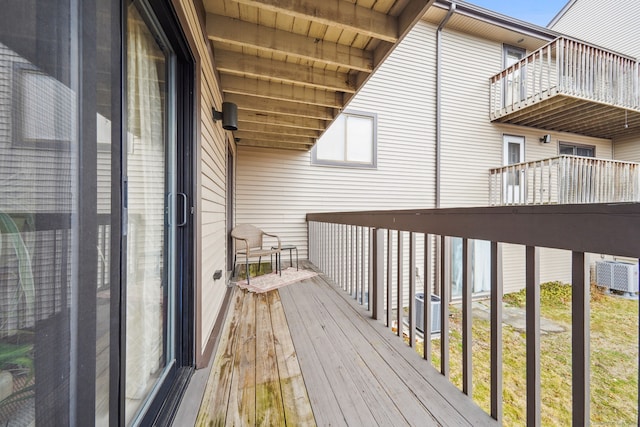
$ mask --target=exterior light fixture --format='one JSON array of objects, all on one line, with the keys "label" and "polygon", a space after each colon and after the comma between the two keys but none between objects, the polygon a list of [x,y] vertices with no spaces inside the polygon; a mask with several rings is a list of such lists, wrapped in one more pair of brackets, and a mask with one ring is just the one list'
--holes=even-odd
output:
[{"label": "exterior light fixture", "polygon": [[238,130],[237,123],[238,125],[237,106],[235,103],[227,102],[223,102],[222,107],[222,111],[217,111],[214,106],[213,111],[213,120],[215,121],[222,120],[222,125],[223,129],[233,131]]},{"label": "exterior light fixture", "polygon": [[549,134],[547,134],[540,138],[540,142],[543,143],[550,143],[551,141],[551,135]]}]

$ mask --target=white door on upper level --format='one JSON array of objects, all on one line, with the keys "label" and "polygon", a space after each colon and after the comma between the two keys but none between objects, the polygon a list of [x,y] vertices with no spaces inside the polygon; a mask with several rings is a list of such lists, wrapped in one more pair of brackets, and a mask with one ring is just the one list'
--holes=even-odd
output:
[{"label": "white door on upper level", "polygon": [[[505,174],[504,185],[505,196],[502,200],[506,200],[507,204],[519,204],[525,201],[523,182],[524,178],[523,168],[515,167],[509,168]],[[509,135],[504,135],[503,140],[504,141],[503,162],[505,166],[514,165],[524,162],[524,137]]]}]

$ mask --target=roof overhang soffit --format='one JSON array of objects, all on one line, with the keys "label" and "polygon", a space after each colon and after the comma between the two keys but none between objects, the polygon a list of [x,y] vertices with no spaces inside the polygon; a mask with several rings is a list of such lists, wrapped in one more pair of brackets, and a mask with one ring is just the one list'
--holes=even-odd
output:
[{"label": "roof overhang soffit", "polygon": [[[207,35],[213,46],[215,67],[219,77],[224,99],[238,105],[239,130],[233,135],[248,145],[266,146],[252,142],[267,142],[271,145],[278,128],[297,127],[315,132],[300,138],[300,148],[308,149],[347,104],[432,4],[435,0],[380,0],[376,2],[335,0],[205,0]],[[270,132],[264,132],[257,126],[247,126],[244,132],[242,123],[263,123]],[[295,134],[287,133],[287,146],[296,146]]]}]

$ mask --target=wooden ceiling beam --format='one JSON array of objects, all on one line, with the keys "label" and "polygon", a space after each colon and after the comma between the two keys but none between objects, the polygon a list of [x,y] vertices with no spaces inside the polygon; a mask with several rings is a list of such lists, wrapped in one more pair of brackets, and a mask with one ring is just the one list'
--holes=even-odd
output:
[{"label": "wooden ceiling beam", "polygon": [[[426,12],[433,4],[436,0],[409,0],[397,19],[397,39],[395,42],[390,40],[384,40],[377,45],[374,50],[373,55],[374,70],[388,58],[397,45],[411,30],[420,19],[424,16]],[[356,77],[355,85],[359,88],[363,86],[368,80],[373,73],[359,73]],[[355,96],[355,93],[348,93],[345,97],[345,104],[348,104],[351,99]]]},{"label": "wooden ceiling beam", "polygon": [[343,107],[342,98],[343,93],[295,85],[289,83],[275,82],[253,78],[246,78],[239,76],[225,74],[221,74],[220,77],[222,89],[226,93],[232,93],[244,95],[256,96],[265,98],[310,104],[338,109]]},{"label": "wooden ceiling beam", "polygon": [[348,74],[339,72],[327,71],[317,68],[261,58],[223,50],[215,52],[215,60],[218,72],[249,76],[259,78],[267,78],[277,81],[320,89],[350,93],[356,93],[355,85],[350,82]]},{"label": "wooden ceiling beam", "polygon": [[322,134],[319,130],[307,129],[266,124],[262,123],[244,122],[243,121],[241,131],[246,132],[280,135],[286,135],[304,137],[316,139]]},{"label": "wooden ceiling beam", "polygon": [[255,140],[242,140],[237,143],[238,146],[243,147],[257,147],[264,148],[285,149],[290,150],[309,151],[312,145],[299,144],[291,143],[275,142]]},{"label": "wooden ceiling beam", "polygon": [[324,120],[306,118],[281,115],[271,114],[241,110],[238,110],[238,119],[239,123],[238,128],[242,129],[240,122],[248,122],[289,127],[297,127],[305,129],[309,129],[319,131],[324,131],[326,128],[329,122]]},{"label": "wooden ceiling beam", "polygon": [[265,134],[261,134],[253,132],[248,132],[240,130],[234,132],[234,138],[242,140],[259,140],[267,142],[279,142],[300,144],[307,145],[313,145],[315,142],[315,138],[308,138],[296,136],[286,135]]},{"label": "wooden ceiling beam", "polygon": [[[398,19],[380,12],[342,0],[233,0],[238,3],[251,6],[270,11],[350,31],[370,37],[394,43],[398,42]],[[410,3],[419,0],[411,0]]]},{"label": "wooden ceiling beam", "polygon": [[240,110],[246,110],[280,114],[320,119],[329,121],[334,119],[335,114],[332,109],[313,105],[309,105],[279,100],[271,100],[264,98],[235,94],[227,94],[224,101],[232,102],[236,104]]},{"label": "wooden ceiling beam", "polygon": [[223,42],[243,47],[250,47],[269,52],[280,53],[310,61],[315,61],[337,66],[370,73],[373,69],[373,61],[371,52],[336,43],[332,43],[282,30],[266,27],[223,16],[212,14],[207,14],[207,33],[210,40]]}]

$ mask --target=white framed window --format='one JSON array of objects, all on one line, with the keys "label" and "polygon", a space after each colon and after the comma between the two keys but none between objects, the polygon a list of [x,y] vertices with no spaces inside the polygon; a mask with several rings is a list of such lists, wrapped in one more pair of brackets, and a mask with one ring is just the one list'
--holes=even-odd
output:
[{"label": "white framed window", "polygon": [[342,166],[353,167],[375,168],[377,164],[377,118],[376,114],[351,111],[345,111],[339,115],[314,146],[312,150],[312,163],[318,165]]},{"label": "white framed window", "polygon": [[586,157],[595,157],[595,146],[576,144],[564,142],[559,142],[559,155],[570,155]]}]

